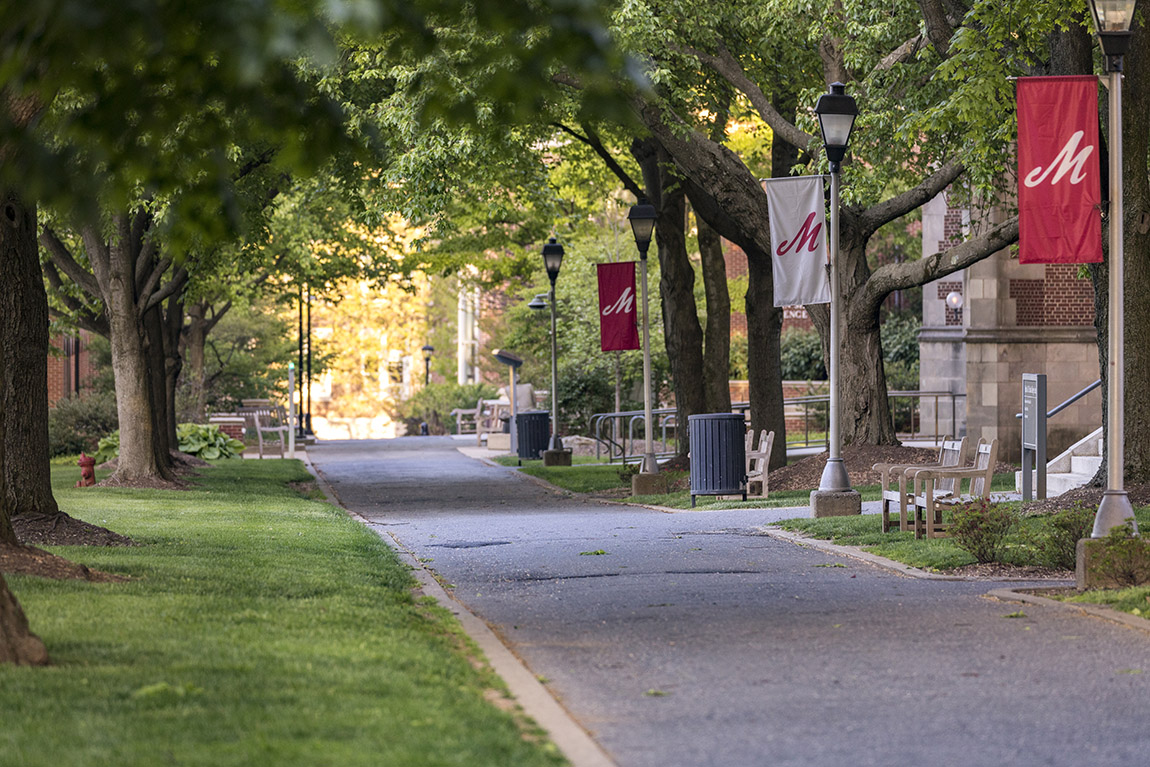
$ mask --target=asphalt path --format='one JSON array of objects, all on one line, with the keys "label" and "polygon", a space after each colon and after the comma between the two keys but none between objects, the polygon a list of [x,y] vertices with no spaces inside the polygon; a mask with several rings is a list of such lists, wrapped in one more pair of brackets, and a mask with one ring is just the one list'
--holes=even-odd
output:
[{"label": "asphalt path", "polygon": [[512,470],[463,456],[449,437],[323,443],[307,451],[342,503],[420,558],[454,589],[454,595],[495,630],[621,767],[933,765],[1150,765],[1150,634],[1061,608],[1001,602],[984,595],[1004,583],[913,579],[873,565],[769,537],[761,530],[778,512],[740,510],[675,514],[582,500],[549,490]]}]

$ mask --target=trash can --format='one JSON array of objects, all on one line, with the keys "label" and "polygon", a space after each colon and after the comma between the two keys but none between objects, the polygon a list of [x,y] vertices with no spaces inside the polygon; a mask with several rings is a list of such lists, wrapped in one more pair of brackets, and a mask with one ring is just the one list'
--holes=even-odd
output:
[{"label": "trash can", "polygon": [[518,446],[517,454],[520,459],[539,459],[543,451],[547,450],[550,439],[550,412],[545,410],[535,410],[531,411],[521,411],[516,415]]},{"label": "trash can", "polygon": [[690,466],[689,477],[692,508],[698,495],[730,495],[741,494],[746,501],[745,432],[744,415],[736,413],[692,414],[688,419],[688,432],[690,448]]}]

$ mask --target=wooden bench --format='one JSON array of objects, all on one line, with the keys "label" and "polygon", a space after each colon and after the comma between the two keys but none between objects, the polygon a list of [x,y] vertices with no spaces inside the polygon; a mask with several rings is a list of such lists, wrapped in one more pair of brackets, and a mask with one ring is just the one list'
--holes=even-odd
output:
[{"label": "wooden bench", "polygon": [[897,505],[899,518],[899,530],[908,531],[912,529],[911,519],[908,513],[908,504],[914,503],[907,485],[913,478],[915,472],[924,469],[960,467],[963,462],[967,439],[964,437],[960,440],[944,439],[937,459],[934,463],[914,464],[890,464],[882,463],[874,464],[872,468],[881,474],[882,530],[885,534],[892,529],[891,516],[894,506]]},{"label": "wooden bench", "polygon": [[[259,458],[263,459],[265,452],[265,437],[276,437],[274,443],[277,448],[279,457],[283,458],[285,454],[291,426],[284,407],[266,400],[242,400],[238,413],[246,418],[249,426],[256,435]],[[270,454],[272,440],[268,439],[269,445],[267,449]]]},{"label": "wooden bench", "polygon": [[754,430],[748,430],[745,438],[746,474],[747,488],[748,492],[752,481],[759,481],[761,487],[757,497],[766,498],[768,494],[768,482],[769,462],[775,435],[774,431],[761,430],[758,442],[758,449],[754,449]]},{"label": "wooden bench", "polygon": [[476,408],[456,408],[450,411],[450,415],[454,416],[456,421],[456,434],[464,434],[475,433],[477,429],[478,404]]},{"label": "wooden bench", "polygon": [[[913,501],[915,509],[915,538],[944,537],[951,524],[942,522],[942,511],[946,507],[989,496],[998,450],[998,440],[994,439],[989,442],[981,439],[977,445],[972,465],[967,467],[926,469],[914,472],[914,484]],[[968,493],[961,494],[963,480],[968,482]]]}]

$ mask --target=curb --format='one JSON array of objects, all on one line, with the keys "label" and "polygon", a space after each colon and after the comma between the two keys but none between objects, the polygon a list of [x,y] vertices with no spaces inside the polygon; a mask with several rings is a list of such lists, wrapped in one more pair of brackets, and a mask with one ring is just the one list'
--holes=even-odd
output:
[{"label": "curb", "polygon": [[574,767],[618,767],[611,758],[573,718],[525,665],[486,623],[444,589],[431,571],[427,568],[389,532],[377,528],[365,517],[344,507],[325,478],[305,453],[299,458],[315,479],[326,499],[376,534],[390,546],[404,563],[410,567],[422,593],[433,598],[456,617],[465,632],[479,648],[496,674],[503,680],[517,703],[532,720],[547,732],[549,738]]},{"label": "curb", "polygon": [[1070,603],[1052,599],[1033,594],[1022,593],[1012,589],[994,589],[986,594],[987,597],[1007,601],[1031,604],[1074,611],[1144,632],[1150,633],[1150,620],[1099,605],[1095,605],[1083,603]]},{"label": "curb", "polygon": [[786,531],[775,527],[760,526],[756,529],[771,537],[798,545],[815,549],[840,556],[850,557],[884,569],[893,571],[904,576],[929,580],[956,581],[977,580],[961,576],[950,576],[933,573],[866,552],[862,551],[855,547],[844,546]]}]

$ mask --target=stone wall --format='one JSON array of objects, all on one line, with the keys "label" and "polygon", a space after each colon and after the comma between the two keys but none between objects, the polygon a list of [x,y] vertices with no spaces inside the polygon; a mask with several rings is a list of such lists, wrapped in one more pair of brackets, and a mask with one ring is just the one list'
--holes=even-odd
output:
[{"label": "stone wall", "polygon": [[[949,403],[940,406],[940,423],[947,423],[943,430],[976,439],[999,438],[1002,459],[1020,461],[1020,421],[1014,416],[1021,411],[1021,376],[1025,373],[1047,374],[1050,409],[1099,378],[1098,356],[1093,318],[1093,291],[1090,281],[1079,276],[1077,265],[1020,264],[1010,248],[964,270],[924,287],[923,328],[920,334],[920,389],[964,393],[965,405],[950,424]],[[1101,398],[1097,390],[1049,421],[1048,452],[1052,456],[1101,425]],[[943,250],[972,225],[969,216],[948,206],[942,195],[923,208],[923,256]],[[963,295],[962,309],[947,308],[945,298],[952,291]],[[933,418],[933,403],[923,401],[923,420]]]}]

